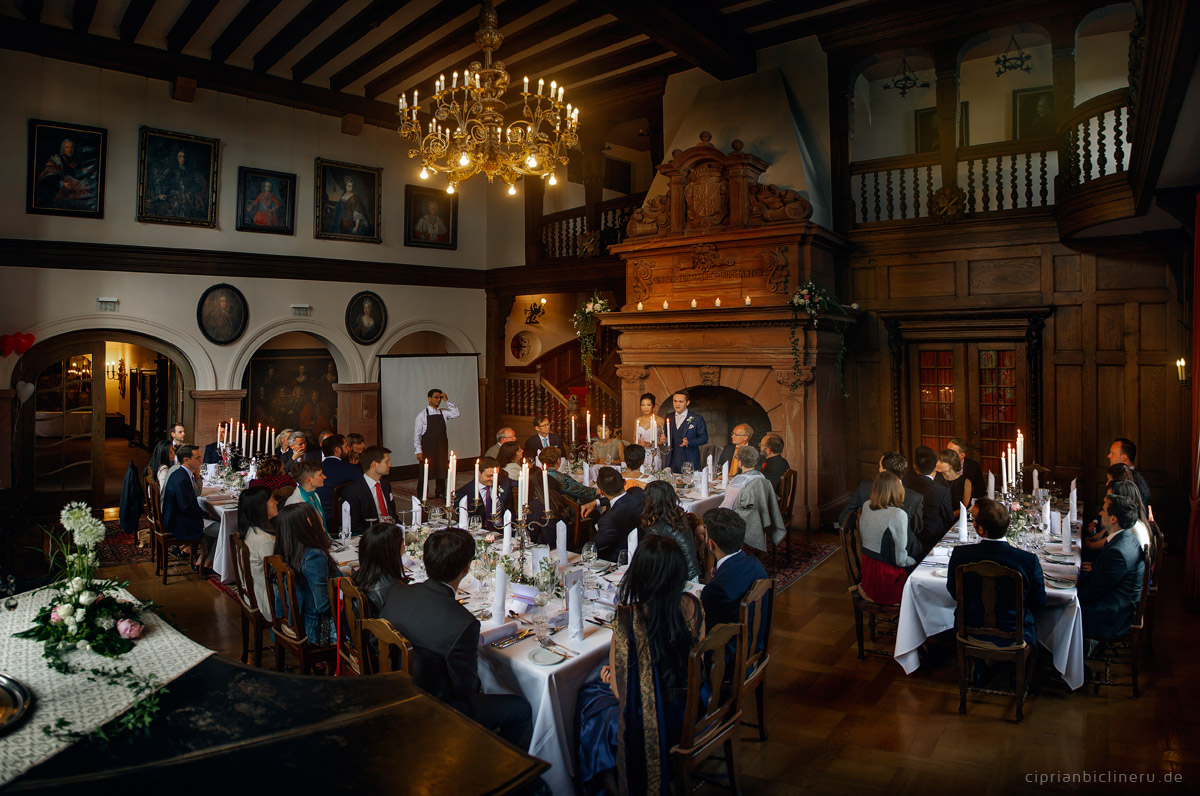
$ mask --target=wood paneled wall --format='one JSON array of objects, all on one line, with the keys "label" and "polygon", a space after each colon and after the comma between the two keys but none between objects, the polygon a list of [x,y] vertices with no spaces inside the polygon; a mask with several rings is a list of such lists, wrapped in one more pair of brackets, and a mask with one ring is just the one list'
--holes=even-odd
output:
[{"label": "wood paneled wall", "polygon": [[[1040,412],[1041,429],[1039,449],[1026,456],[1051,467],[1059,479],[1077,478],[1089,507],[1105,484],[1106,452],[1114,436],[1126,436],[1138,445],[1138,465],[1152,488],[1157,518],[1166,526],[1183,527],[1188,460],[1190,386],[1179,383],[1174,362],[1188,350],[1188,298],[1181,295],[1166,252],[1139,238],[1107,239],[1076,247],[1062,243],[1052,221],[1030,220],[854,234],[844,290],[868,312],[855,328],[847,370],[851,396],[847,410],[853,456],[861,477],[872,477],[882,451],[898,447],[911,456],[909,373],[894,373],[891,342],[880,314],[935,318],[957,312],[979,314],[978,327],[987,332],[987,312],[1014,313],[1050,308],[1042,335],[1041,402],[1030,410]],[[899,382],[902,402],[901,423],[894,423],[892,389]]]}]

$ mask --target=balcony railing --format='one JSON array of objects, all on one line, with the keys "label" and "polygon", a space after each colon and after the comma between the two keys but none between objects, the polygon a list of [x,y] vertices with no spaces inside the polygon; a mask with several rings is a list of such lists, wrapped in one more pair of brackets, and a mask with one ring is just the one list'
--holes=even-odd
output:
[{"label": "balcony railing", "polygon": [[[543,258],[548,260],[587,256],[593,253],[584,251],[581,245],[581,235],[589,231],[585,207],[581,206],[543,216],[541,224],[543,249]],[[645,196],[643,192],[604,201],[599,204],[599,227],[600,237],[596,244],[594,254],[605,254],[604,247],[624,241],[626,225],[634,210],[642,205]]]},{"label": "balcony railing", "polygon": [[1054,204],[1054,178],[1058,171],[1058,152],[1053,138],[997,142],[958,149],[958,184],[964,188],[967,198],[967,213],[976,215],[1009,210],[1049,206]]},{"label": "balcony railing", "polygon": [[852,195],[857,198],[858,224],[882,221],[904,220],[932,217],[933,196],[942,184],[938,152],[932,152],[851,162]]},{"label": "balcony railing", "polygon": [[1063,178],[1064,191],[1068,192],[1096,179],[1125,171],[1130,153],[1130,139],[1128,105],[1129,88],[1121,88],[1095,97],[1074,108],[1060,126],[1060,140],[1066,161]]}]

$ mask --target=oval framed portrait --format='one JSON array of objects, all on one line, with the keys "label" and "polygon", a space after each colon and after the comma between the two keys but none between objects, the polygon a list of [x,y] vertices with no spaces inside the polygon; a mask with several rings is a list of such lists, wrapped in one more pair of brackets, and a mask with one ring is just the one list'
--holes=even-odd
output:
[{"label": "oval framed portrait", "polygon": [[360,345],[371,345],[378,341],[386,329],[387,321],[386,307],[379,295],[371,291],[362,291],[353,296],[347,306],[345,319],[347,331],[353,340]]},{"label": "oval framed portrait", "polygon": [[220,345],[226,345],[234,342],[242,335],[248,325],[248,306],[244,295],[235,286],[222,283],[211,286],[202,294],[197,307],[197,320],[199,328],[208,341]]}]

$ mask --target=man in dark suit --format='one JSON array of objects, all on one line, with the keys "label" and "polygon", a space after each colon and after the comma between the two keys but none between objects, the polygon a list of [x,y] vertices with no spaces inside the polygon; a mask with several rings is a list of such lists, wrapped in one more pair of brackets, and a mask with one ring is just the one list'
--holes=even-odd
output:
[{"label": "man in dark suit", "polygon": [[738,466],[734,455],[738,447],[748,445],[754,433],[754,429],[748,424],[743,423],[735,426],[731,433],[731,444],[724,446],[720,456],[714,466],[718,474],[726,462],[730,463],[730,475],[731,479],[737,472],[736,467]]},{"label": "man in dark suit", "polygon": [[[1002,503],[982,497],[972,510],[975,516],[975,524],[980,536],[980,543],[957,547],[953,550],[948,567],[947,588],[951,596],[956,597],[956,569],[963,564],[990,561],[1013,569],[1022,574],[1024,615],[1023,619],[1024,639],[1029,644],[1037,644],[1037,634],[1033,611],[1046,603],[1046,595],[1043,574],[1040,563],[1034,554],[1010,546],[1005,538],[1009,523],[1009,511]],[[979,577],[964,575],[964,601],[967,624],[978,626],[983,624],[984,618]],[[1003,630],[1016,630],[1015,606],[1008,591],[997,594],[997,628]]]},{"label": "man in dark suit", "polygon": [[782,477],[790,468],[790,464],[782,455],[784,444],[781,436],[771,432],[763,437],[760,444],[760,452],[762,456],[762,460],[759,466],[763,473],[771,483],[773,488],[778,492]]},{"label": "man in dark suit", "polygon": [[180,466],[173,471],[167,480],[162,498],[163,521],[167,531],[181,541],[196,541],[206,536],[212,539],[205,544],[211,550],[219,531],[219,523],[209,518],[198,502],[193,480],[199,474],[201,463],[198,447],[183,445],[178,449],[177,458]]},{"label": "man in dark suit", "polygon": [[391,485],[387,477],[390,471],[390,450],[381,446],[373,446],[364,450],[360,460],[362,471],[359,477],[347,482],[342,494],[342,499],[350,505],[351,525],[352,534],[357,535],[362,533],[371,525],[386,516],[393,518],[397,516],[393,499]]},{"label": "man in dark suit", "polygon": [[[455,492],[455,506],[461,505],[465,498],[469,516],[476,516],[481,518],[484,528],[489,531],[502,529],[502,519],[504,511],[514,511],[514,494],[513,483],[504,470],[500,469],[496,459],[487,456],[479,458],[480,476],[480,502],[478,506],[474,505],[476,494],[476,483],[473,479]],[[498,501],[498,510],[495,522],[493,522],[493,507]],[[499,483],[495,483],[498,471]]]},{"label": "man in dark suit", "polygon": [[480,623],[456,598],[458,587],[476,553],[475,540],[464,530],[453,528],[434,532],[425,542],[422,553],[428,580],[415,585],[397,584],[387,593],[380,616],[391,623],[414,647],[413,678],[418,686],[524,751],[528,748],[532,725],[532,709],[525,697],[503,694],[482,694],[477,673]]},{"label": "man in dark suit", "polygon": [[556,447],[563,450],[562,436],[550,433],[551,423],[548,416],[543,416],[536,419],[534,426],[535,434],[527,439],[523,446],[526,460],[532,462],[538,462],[538,455],[542,449],[549,447]]},{"label": "man in dark suit", "polygon": [[906,491],[915,491],[923,496],[923,511],[922,528],[917,534],[923,546],[922,556],[941,539],[954,521],[954,517],[949,487],[934,482],[933,477],[936,470],[937,454],[928,446],[919,446],[915,452],[912,470],[901,479]]},{"label": "man in dark suit", "polygon": [[[220,464],[222,461],[221,446],[215,441],[205,446],[203,454],[203,464]],[[222,422],[218,427],[218,437],[223,441],[227,438],[228,432],[228,424]]]},{"label": "man in dark suit", "polygon": [[596,524],[596,530],[592,541],[596,544],[599,557],[608,561],[616,561],[619,551],[626,548],[629,533],[639,526],[643,507],[644,493],[640,486],[626,490],[624,478],[614,467],[603,467],[597,477],[597,486],[602,496],[598,502],[604,509]]},{"label": "man in dark suit", "polygon": [[323,458],[321,465],[325,478],[324,484],[316,490],[325,518],[325,526],[333,536],[339,531],[341,522],[334,504],[334,492],[337,487],[355,480],[361,480],[364,472],[360,466],[352,464],[345,460],[345,438],[339,434],[333,434],[325,439],[322,445]]},{"label": "man in dark suit", "polygon": [[1126,635],[1132,623],[1140,597],[1145,569],[1143,552],[1132,529],[1138,518],[1138,511],[1133,499],[1122,495],[1109,495],[1105,500],[1099,521],[1108,538],[1098,558],[1090,564],[1085,563],[1078,582],[1078,597],[1082,612],[1083,634],[1088,639],[1113,639]]},{"label": "man in dark suit", "polygon": [[1132,474],[1134,482],[1137,486],[1144,504],[1148,509],[1150,505],[1150,490],[1144,478],[1135,466],[1137,447],[1132,441],[1126,438],[1116,438],[1111,445],[1108,454],[1108,459],[1110,466],[1116,464],[1124,464],[1128,467]]},{"label": "man in dark suit", "polygon": [[[748,555],[742,550],[745,541],[746,527],[741,517],[733,509],[711,509],[704,514],[703,520],[708,536],[708,544],[716,560],[714,571],[701,593],[701,600],[704,610],[706,627],[710,629],[721,623],[735,623],[739,621],[740,602],[755,581],[769,577],[763,565],[756,557]],[[759,634],[764,634],[770,620],[769,615]]]},{"label": "man in dark suit", "polygon": [[[914,560],[920,560],[926,553],[919,537],[922,529],[924,500],[921,494],[912,490],[905,490],[904,503],[904,510],[908,518],[907,551]],[[844,525],[851,513],[855,512],[869,501],[874,478],[861,481],[839,519],[839,523]],[[900,452],[890,451],[882,456],[879,463],[879,472],[886,470],[894,474],[903,481],[908,469],[907,459]]]},{"label": "man in dark suit", "polygon": [[686,391],[679,391],[672,396],[672,403],[675,411],[665,419],[670,428],[670,451],[667,465],[674,472],[680,472],[684,463],[689,463],[697,470],[701,465],[701,447],[709,441],[704,417],[689,411],[690,397]]}]

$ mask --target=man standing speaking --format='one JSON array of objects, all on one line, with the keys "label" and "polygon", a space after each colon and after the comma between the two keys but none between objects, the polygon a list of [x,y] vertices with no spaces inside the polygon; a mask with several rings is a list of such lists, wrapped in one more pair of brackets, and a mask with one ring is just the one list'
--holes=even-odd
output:
[{"label": "man standing speaking", "polygon": [[424,463],[428,462],[431,477],[435,479],[434,495],[443,495],[446,488],[446,478],[449,461],[449,452],[446,421],[459,417],[460,412],[448,399],[442,390],[435,388],[428,391],[428,404],[416,418],[414,436],[414,445],[418,466],[417,495],[423,494]]}]

